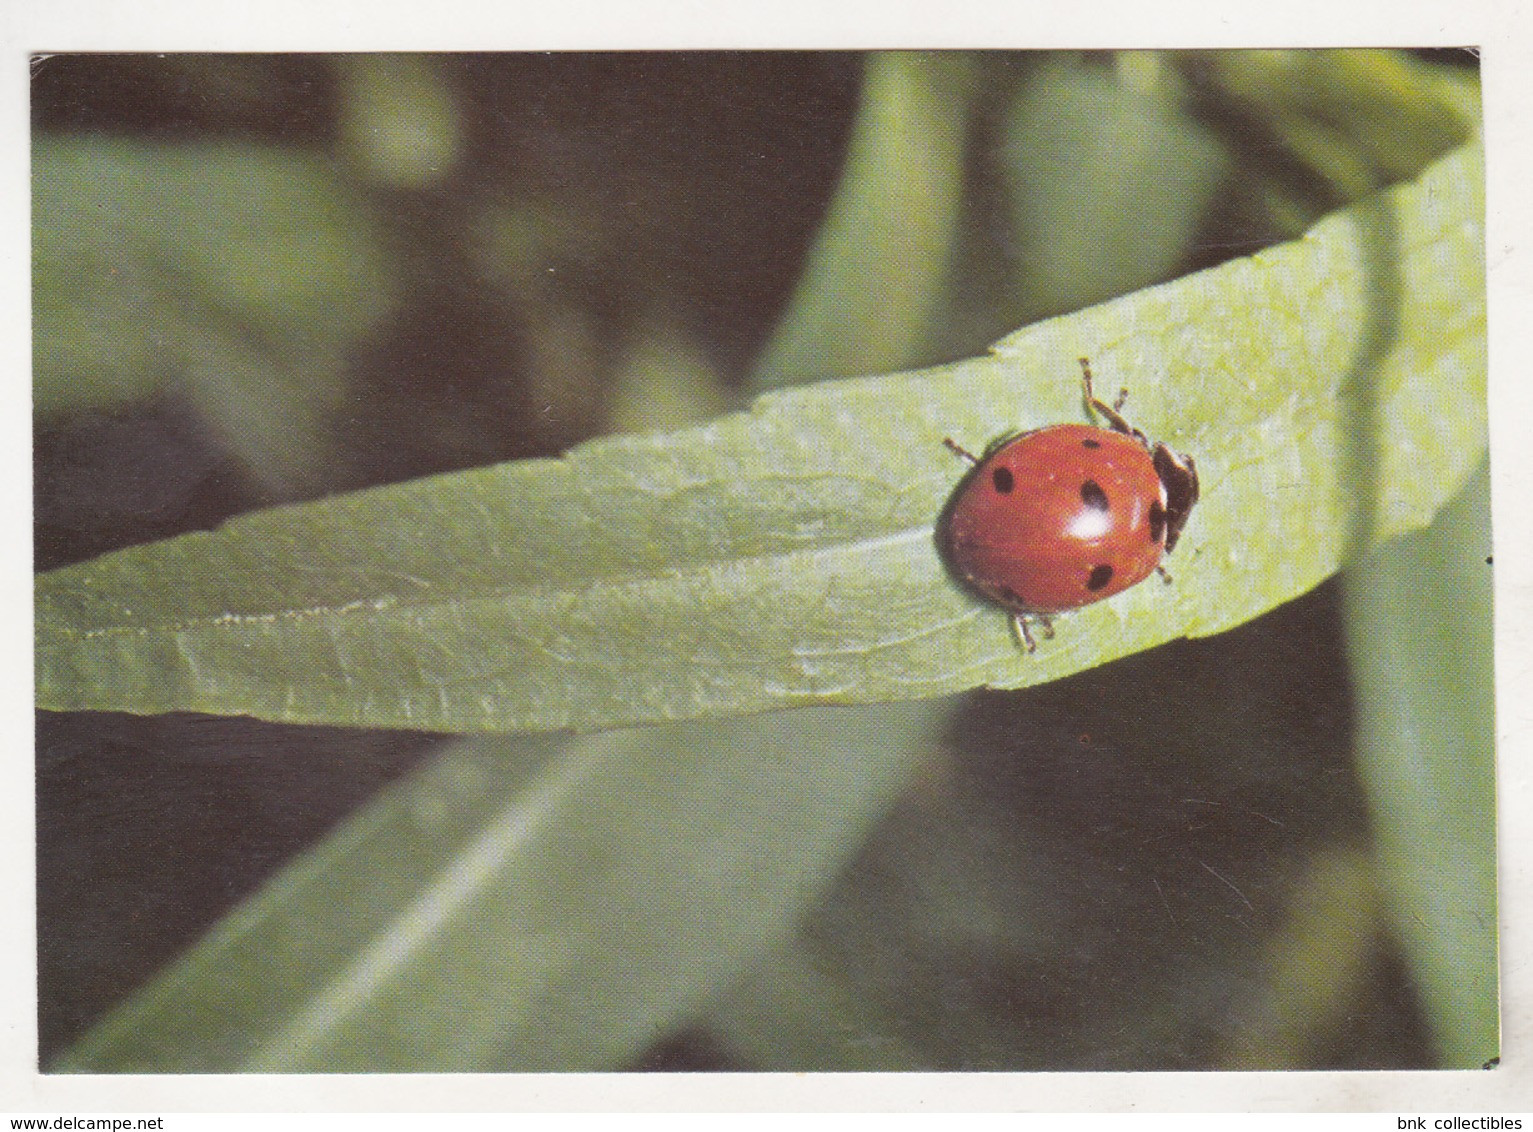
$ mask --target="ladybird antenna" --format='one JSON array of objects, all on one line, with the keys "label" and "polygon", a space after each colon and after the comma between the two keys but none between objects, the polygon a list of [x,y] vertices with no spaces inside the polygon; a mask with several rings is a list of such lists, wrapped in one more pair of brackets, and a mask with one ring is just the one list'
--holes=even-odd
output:
[{"label": "ladybird antenna", "polygon": [[980,462],[979,458],[970,453],[951,438],[945,438],[943,442],[946,447],[957,455],[971,464],[976,465]]}]

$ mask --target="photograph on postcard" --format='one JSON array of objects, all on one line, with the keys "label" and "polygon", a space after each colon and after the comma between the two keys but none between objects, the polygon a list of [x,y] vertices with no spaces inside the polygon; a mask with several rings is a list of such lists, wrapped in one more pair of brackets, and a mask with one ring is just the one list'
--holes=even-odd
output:
[{"label": "photograph on postcard", "polygon": [[42,1073],[1480,1069],[1499,1057],[1483,152],[1477,51],[1466,49],[37,55],[31,77],[37,724],[38,1044]]}]

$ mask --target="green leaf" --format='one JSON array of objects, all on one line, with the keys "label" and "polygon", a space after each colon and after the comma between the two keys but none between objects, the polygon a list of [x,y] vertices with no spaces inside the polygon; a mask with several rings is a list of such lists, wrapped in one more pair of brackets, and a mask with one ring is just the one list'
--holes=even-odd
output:
[{"label": "green leaf", "polygon": [[[1016,333],[986,357],[919,373],[841,382],[763,397],[750,412],[669,435],[600,439],[557,459],[493,467],[243,517],[218,530],[127,551],[41,577],[38,587],[38,699],[43,708],[238,713],[283,720],[465,731],[591,729],[810,705],[905,700],[976,687],[1033,685],[1185,635],[1217,633],[1307,591],[1341,566],[1358,506],[1348,468],[1351,390],[1363,376],[1382,407],[1371,543],[1426,525],[1482,458],[1485,442],[1482,157],[1475,143],[1435,164],[1418,180],[1326,218],[1300,241]],[[1198,460],[1204,495],[1170,564],[1176,585],[1147,584],[1076,614],[1036,656],[1018,651],[1004,615],[958,589],[937,559],[932,526],[963,470],[941,444],[946,435],[973,449],[1002,433],[1081,416],[1075,357],[1089,354],[1103,382],[1132,385],[1135,423]]]},{"label": "green leaf", "polygon": [[[945,718],[926,703],[900,709],[811,711],[526,744],[482,743],[461,746],[395,789],[298,866],[279,875],[267,889],[72,1050],[62,1067],[79,1069],[279,1067],[441,1069],[620,1069],[700,1006],[701,997],[788,935],[928,754]],[[626,365],[611,416],[631,429],[718,411],[717,379],[673,327],[657,323]],[[541,909],[563,936],[557,962],[535,967],[501,952],[513,926]],[[500,825],[536,812],[542,824],[486,866],[482,850]],[[450,887],[464,913],[420,922],[410,909],[437,905]],[[422,837],[422,820],[401,821],[410,814],[433,815],[434,837]],[[589,846],[601,842],[603,866],[593,870]],[[537,783],[568,783],[555,799]],[[553,835],[559,826],[585,831],[581,837]],[[239,1002],[227,1001],[228,986],[241,987]],[[836,291],[832,270],[818,281]],[[400,957],[385,969],[380,953]]]},{"label": "green leaf", "polygon": [[[486,739],[461,742],[371,803],[318,849],[291,866],[49,1068],[66,1072],[600,1070],[621,1068],[686,1018],[737,970],[784,941],[906,781],[925,711],[913,704],[877,714],[831,710],[773,716],[745,733],[733,722],[622,734],[524,743]],[[805,721],[833,741],[803,744]]]},{"label": "green leaf", "polygon": [[1464,142],[1480,117],[1478,82],[1467,81],[1456,69],[1416,59],[1401,50],[1320,50],[1213,51],[1190,53],[1181,60],[1216,97],[1216,103],[1245,117],[1247,134],[1254,123],[1342,199],[1352,199],[1369,190],[1408,177],[1436,155]]},{"label": "green leaf", "polygon": [[753,380],[758,389],[795,385],[812,378],[854,376],[930,360],[931,318],[949,283],[949,265],[963,202],[965,143],[973,60],[964,54],[890,52],[868,56],[861,105],[842,182],[781,324],[758,360]]},{"label": "green leaf", "polygon": [[900,1040],[898,1023],[856,991],[820,954],[813,940],[800,935],[790,947],[780,948],[769,957],[769,963],[749,973],[714,1002],[709,1017],[709,1036],[741,1063],[761,1072],[929,1072],[935,1070],[929,1055]]},{"label": "green leaf", "polygon": [[1371,800],[1379,867],[1398,936],[1415,975],[1444,1068],[1477,1068],[1500,1051],[1497,955],[1494,652],[1491,586],[1489,476],[1483,465],[1460,496],[1428,528],[1376,550],[1345,574],[1349,642],[1359,702],[1359,766]]},{"label": "green leaf", "polygon": [[377,183],[396,189],[421,190],[449,178],[463,151],[463,129],[450,87],[433,58],[407,54],[366,53],[343,56],[337,60],[340,101],[339,129],[345,149],[362,172]]},{"label": "green leaf", "polygon": [[1107,56],[1082,53],[983,56],[978,72],[986,78],[971,127],[964,219],[941,310],[927,320],[935,341],[929,347],[941,360],[959,357],[1023,324],[1082,308],[1185,273],[1209,249],[1201,235],[1229,203],[1230,143],[1214,134],[1195,111],[1173,54],[1131,51]]},{"label": "green leaf", "polygon": [[185,398],[217,429],[227,445],[269,484],[291,483],[311,474],[323,450],[323,422],[344,391],[345,352],[390,310],[393,286],[366,214],[323,160],[297,152],[239,144],[153,145],[108,139],[61,139],[43,135],[33,145],[33,225],[35,405],[40,418],[104,408],[170,391]]},{"label": "green leaf", "polygon": [[1197,245],[1195,237],[1229,168],[1229,155],[1214,134],[1187,111],[1182,90],[1166,77],[1169,69],[1157,53],[1128,53],[1117,56],[1114,70],[1053,57],[1024,86],[1008,111],[1002,166],[1015,256],[1021,269],[1015,287],[1017,308],[1032,317],[1072,310],[1169,278]]}]

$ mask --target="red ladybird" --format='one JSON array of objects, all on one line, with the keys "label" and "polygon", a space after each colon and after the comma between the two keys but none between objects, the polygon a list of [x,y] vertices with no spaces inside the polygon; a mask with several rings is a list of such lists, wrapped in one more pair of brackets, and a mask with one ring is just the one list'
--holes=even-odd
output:
[{"label": "red ladybird", "polygon": [[1088,359],[1081,358],[1085,402],[1111,426],[1060,424],[1004,438],[978,459],[948,438],[947,446],[975,465],[948,503],[938,528],[938,546],[951,571],[969,589],[1012,612],[1016,629],[1029,652],[1036,648],[1027,621],[1035,618],[1052,637],[1051,614],[1082,607],[1113,595],[1160,571],[1160,559],[1174,547],[1200,492],[1194,460],[1158,443],[1152,444],[1120,414],[1126,390],[1111,407],[1094,397]]}]

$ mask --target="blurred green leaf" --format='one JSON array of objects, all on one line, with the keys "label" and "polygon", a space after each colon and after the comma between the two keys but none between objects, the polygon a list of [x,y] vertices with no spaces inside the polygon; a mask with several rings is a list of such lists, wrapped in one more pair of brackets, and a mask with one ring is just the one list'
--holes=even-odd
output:
[{"label": "blurred green leaf", "polygon": [[769,962],[750,972],[711,1006],[709,1034],[736,1059],[760,1072],[918,1072],[936,1069],[926,1052],[913,1048],[900,1038],[898,1024],[822,959],[814,940],[802,934],[788,947],[779,948],[769,956]]},{"label": "blurred green leaf", "polygon": [[642,325],[642,332],[612,377],[613,390],[608,409],[608,424],[613,432],[639,432],[678,428],[716,417],[733,407],[727,384],[696,343],[674,324],[656,319]]},{"label": "blurred green leaf", "polygon": [[1262,50],[1191,52],[1176,56],[1195,88],[1205,94],[1204,108],[1238,153],[1236,207],[1245,213],[1245,224],[1280,235],[1298,234],[1318,215],[1379,188],[1411,176],[1432,158],[1471,139],[1480,117],[1478,79],[1458,69],[1422,61],[1396,50]]},{"label": "blurred green leaf", "polygon": [[1261,50],[1194,52],[1183,59],[1221,101],[1241,108],[1251,119],[1262,122],[1313,173],[1321,175],[1336,191],[1353,196],[1410,175],[1435,156],[1466,141],[1479,117],[1478,86],[1453,69],[1422,61],[1396,50]]},{"label": "blurred green leaf", "polygon": [[1072,310],[1169,278],[1193,250],[1195,237],[1229,168],[1228,154],[1215,135],[1186,112],[1181,86],[1155,53],[1127,53],[1115,70],[1053,58],[1026,82],[1009,108],[1001,156],[1016,261],[1018,312],[1032,318]]},{"label": "blurred green leaf", "polygon": [[1368,855],[1354,846],[1338,846],[1315,854],[1295,888],[1286,924],[1264,942],[1262,989],[1232,1029],[1228,1048],[1220,1059],[1223,1068],[1235,1070],[1307,1069],[1317,1064],[1317,1047],[1346,1027],[1346,1013],[1355,1007],[1373,972],[1382,928],[1374,863]]},{"label": "blurred green leaf", "polygon": [[889,370],[925,361],[932,315],[946,288],[964,190],[964,153],[972,77],[969,57],[962,54],[891,52],[869,56],[861,107],[840,187],[782,322],[757,363],[753,381],[758,389],[798,384],[809,378],[852,376]]},{"label": "blurred green leaf", "polygon": [[[1364,360],[1384,407],[1373,542],[1425,525],[1480,461],[1485,439],[1481,151],[1471,145],[1430,168],[1420,180],[1326,219],[1301,241],[1016,333],[985,357],[926,372],[837,383],[764,397],[751,412],[666,436],[608,438],[579,447],[564,458],[486,468],[243,517],[220,528],[45,574],[38,584],[38,703],[46,709],[195,710],[295,721],[450,730],[590,729],[809,705],[910,699],[975,687],[1032,685],[1182,636],[1220,632],[1310,589],[1341,565],[1354,501],[1342,476],[1344,391],[1354,364]],[[1176,586],[1146,585],[1075,615],[1046,650],[1021,655],[1002,615],[958,590],[937,559],[931,526],[962,472],[940,442],[949,435],[972,449],[1001,433],[1079,416],[1074,357],[1090,354],[1103,381],[1133,384],[1136,423],[1199,461],[1205,495],[1172,562]],[[1396,334],[1378,337],[1378,263],[1387,261],[1402,290],[1389,301]]]},{"label": "blurred green leaf", "polygon": [[347,151],[365,174],[382,185],[404,190],[421,190],[450,176],[464,146],[453,95],[432,58],[411,54],[367,53],[344,56],[338,61],[341,99],[340,129]]},{"label": "blurred green leaf", "polygon": [[240,144],[152,145],[113,139],[61,139],[42,135],[33,142],[34,394],[40,418],[107,407],[169,391],[189,399],[245,464],[270,485],[290,485],[311,475],[325,453],[324,422],[344,392],[345,354],[392,307],[392,283],[376,236],[360,201],[349,196],[325,161],[296,152]]},{"label": "blurred green leaf", "polygon": [[1500,1051],[1497,953],[1494,658],[1489,490],[1489,474],[1484,466],[1430,527],[1375,550],[1345,574],[1349,641],[1359,702],[1359,761],[1372,806],[1381,876],[1397,932],[1414,971],[1444,1068],[1477,1068]]},{"label": "blurred green leaf", "polygon": [[[291,866],[49,1068],[67,1072],[599,1070],[621,1068],[690,1015],[716,986],[785,938],[904,785],[924,712],[914,704],[877,714],[832,709],[765,717],[747,733],[728,723],[521,744],[485,739],[460,743],[373,802],[315,851]],[[828,741],[804,745],[801,724],[808,722]]]}]

